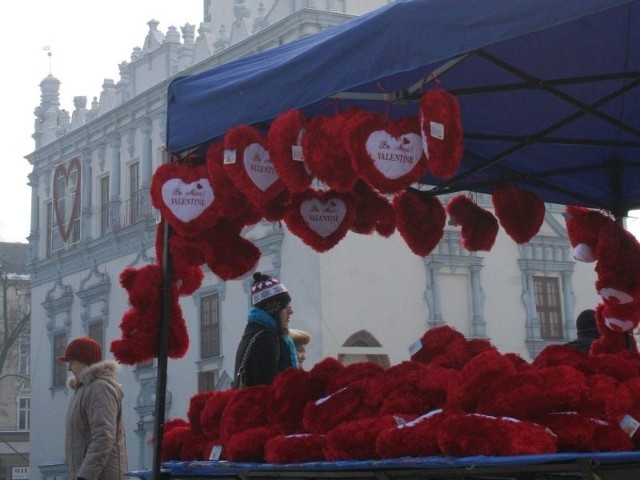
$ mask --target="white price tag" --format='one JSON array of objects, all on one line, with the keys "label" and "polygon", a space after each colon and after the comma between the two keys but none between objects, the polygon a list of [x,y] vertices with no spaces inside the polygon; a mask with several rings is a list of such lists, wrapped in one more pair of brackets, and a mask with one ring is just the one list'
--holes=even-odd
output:
[{"label": "white price tag", "polygon": [[422,343],[420,339],[418,339],[409,346],[409,352],[410,356],[412,356],[422,349]]},{"label": "white price tag", "polygon": [[434,122],[430,122],[430,135],[435,138],[441,140],[443,140],[445,134],[444,129],[444,125],[440,123]]},{"label": "white price tag", "polygon": [[209,458],[209,460],[219,460],[222,452],[222,446],[220,445],[214,445],[211,450]]},{"label": "white price tag", "polygon": [[227,165],[228,164],[235,164],[236,162],[236,150],[224,150],[223,163],[223,164]]},{"label": "white price tag", "polygon": [[292,154],[292,158],[295,162],[296,161],[304,162],[304,157],[303,150],[301,145],[292,145],[291,150]]}]

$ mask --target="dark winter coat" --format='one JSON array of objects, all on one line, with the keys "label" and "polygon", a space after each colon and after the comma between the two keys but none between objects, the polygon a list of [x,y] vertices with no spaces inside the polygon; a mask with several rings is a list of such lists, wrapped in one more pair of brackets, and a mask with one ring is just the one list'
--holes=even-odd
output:
[{"label": "dark winter coat", "polygon": [[270,384],[278,373],[287,368],[292,366],[288,348],[283,337],[279,336],[275,331],[255,323],[247,323],[245,330],[237,349],[235,364],[235,373],[239,368],[246,349],[254,335],[258,334],[249,354],[245,367],[244,381],[246,386],[263,385]]},{"label": "dark winter coat", "polygon": [[83,478],[89,480],[124,480],[127,469],[127,460],[122,406],[123,390],[120,384],[116,382],[115,375],[119,365],[112,361],[103,361],[90,366],[82,372],[78,378],[72,377],[68,383],[73,392],[66,419],[66,436],[65,447],[68,476],[70,479]]}]

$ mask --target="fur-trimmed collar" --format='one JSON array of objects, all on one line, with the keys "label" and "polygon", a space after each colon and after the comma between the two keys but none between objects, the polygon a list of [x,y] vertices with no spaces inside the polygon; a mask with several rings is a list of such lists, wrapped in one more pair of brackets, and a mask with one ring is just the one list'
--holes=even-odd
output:
[{"label": "fur-trimmed collar", "polygon": [[69,378],[68,385],[71,389],[77,389],[81,385],[86,385],[99,378],[115,381],[115,374],[119,371],[120,367],[118,363],[112,360],[106,360],[91,365],[81,372],[79,378],[73,377]]}]

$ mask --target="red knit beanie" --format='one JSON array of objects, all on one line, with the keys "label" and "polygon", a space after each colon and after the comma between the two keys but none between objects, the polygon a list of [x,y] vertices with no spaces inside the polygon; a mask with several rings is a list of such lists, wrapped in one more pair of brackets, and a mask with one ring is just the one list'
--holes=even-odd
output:
[{"label": "red knit beanie", "polygon": [[76,338],[69,343],[66,349],[64,356],[58,357],[57,360],[62,362],[77,361],[90,365],[98,362],[102,360],[102,349],[100,343],[88,336],[85,336]]}]

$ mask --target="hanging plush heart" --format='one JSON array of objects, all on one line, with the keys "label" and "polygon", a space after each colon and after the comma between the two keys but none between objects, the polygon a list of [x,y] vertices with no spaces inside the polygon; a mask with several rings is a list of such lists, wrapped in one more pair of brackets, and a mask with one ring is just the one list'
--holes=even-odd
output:
[{"label": "hanging plush heart", "polygon": [[310,168],[304,158],[302,146],[302,139],[304,135],[306,120],[299,110],[290,110],[278,116],[272,123],[267,134],[267,147],[275,169],[282,181],[290,191],[294,193],[304,191],[310,186],[313,176]]},{"label": "hanging plush heart", "polygon": [[464,151],[462,125],[458,100],[444,89],[435,89],[424,94],[420,101],[420,123],[423,141],[423,147],[428,159],[428,166],[431,173],[436,177],[446,179],[453,177],[459,169]]},{"label": "hanging plush heart", "polygon": [[[206,157],[207,170],[212,187],[216,193],[218,207],[222,216],[229,218],[235,218],[246,215],[247,211],[253,208],[247,197],[240,191],[236,187],[231,181],[223,168],[224,150],[223,142],[214,142],[207,148]],[[260,220],[257,217],[256,221]]]},{"label": "hanging plush heart", "polygon": [[306,244],[319,252],[324,252],[334,247],[346,234],[352,225],[354,216],[353,207],[353,201],[350,195],[334,191],[319,191],[308,189],[307,191],[299,193],[293,195],[290,208],[284,218],[287,227]]},{"label": "hanging plush heart", "polygon": [[223,169],[237,189],[246,195],[251,203],[256,207],[260,208],[279,194],[285,187],[275,169],[266,146],[267,142],[263,135],[252,127],[242,125],[231,128],[224,137],[224,150]]},{"label": "hanging plush heart", "polygon": [[173,228],[183,236],[194,236],[213,224],[219,215],[214,192],[209,182],[206,165],[194,166],[173,162],[159,166],[155,172],[151,181],[150,192],[153,206],[159,210]]},{"label": "hanging plush heart", "polygon": [[263,206],[259,211],[260,215],[270,222],[275,222],[283,219],[290,206],[291,194],[286,188],[283,191],[270,201]]},{"label": "hanging plush heart", "polygon": [[393,204],[396,214],[396,224],[399,232],[413,253],[423,257],[428,255],[437,245],[444,235],[444,228],[446,221],[446,212],[438,198],[434,196],[424,196],[412,190],[405,190],[394,197]]},{"label": "hanging plush heart", "polygon": [[350,117],[345,126],[344,133],[344,141],[351,158],[352,164],[358,175],[382,193],[393,193],[408,187],[414,182],[418,181],[427,172],[427,159],[423,150],[419,123],[416,117],[406,117],[395,121],[375,112],[368,112]]},{"label": "hanging plush heart", "polygon": [[459,195],[448,201],[446,209],[450,219],[449,224],[457,226],[461,226],[461,246],[470,251],[490,251],[495,241],[499,229],[498,222],[492,213],[480,207],[466,195]]},{"label": "hanging plush heart", "polygon": [[527,243],[538,233],[544,220],[545,212],[545,205],[542,199],[536,194],[532,192],[522,190],[512,185],[507,185],[494,190],[492,196],[492,200],[494,207],[496,216],[507,234],[515,241],[519,244]]},{"label": "hanging plush heart", "polygon": [[357,176],[351,162],[349,154],[343,142],[343,131],[346,124],[352,116],[363,112],[360,110],[348,110],[335,116],[316,116],[308,122],[305,134],[303,138],[303,154],[306,161],[317,179],[327,184],[331,189],[341,192],[350,192],[357,181]]},{"label": "hanging plush heart", "polygon": [[395,216],[395,212],[391,204],[386,198],[375,191],[368,184],[363,181],[358,181],[355,186],[353,191],[355,212],[354,222],[351,230],[356,233],[363,234],[370,234],[376,231],[383,237],[388,237],[394,233],[396,223]]}]

